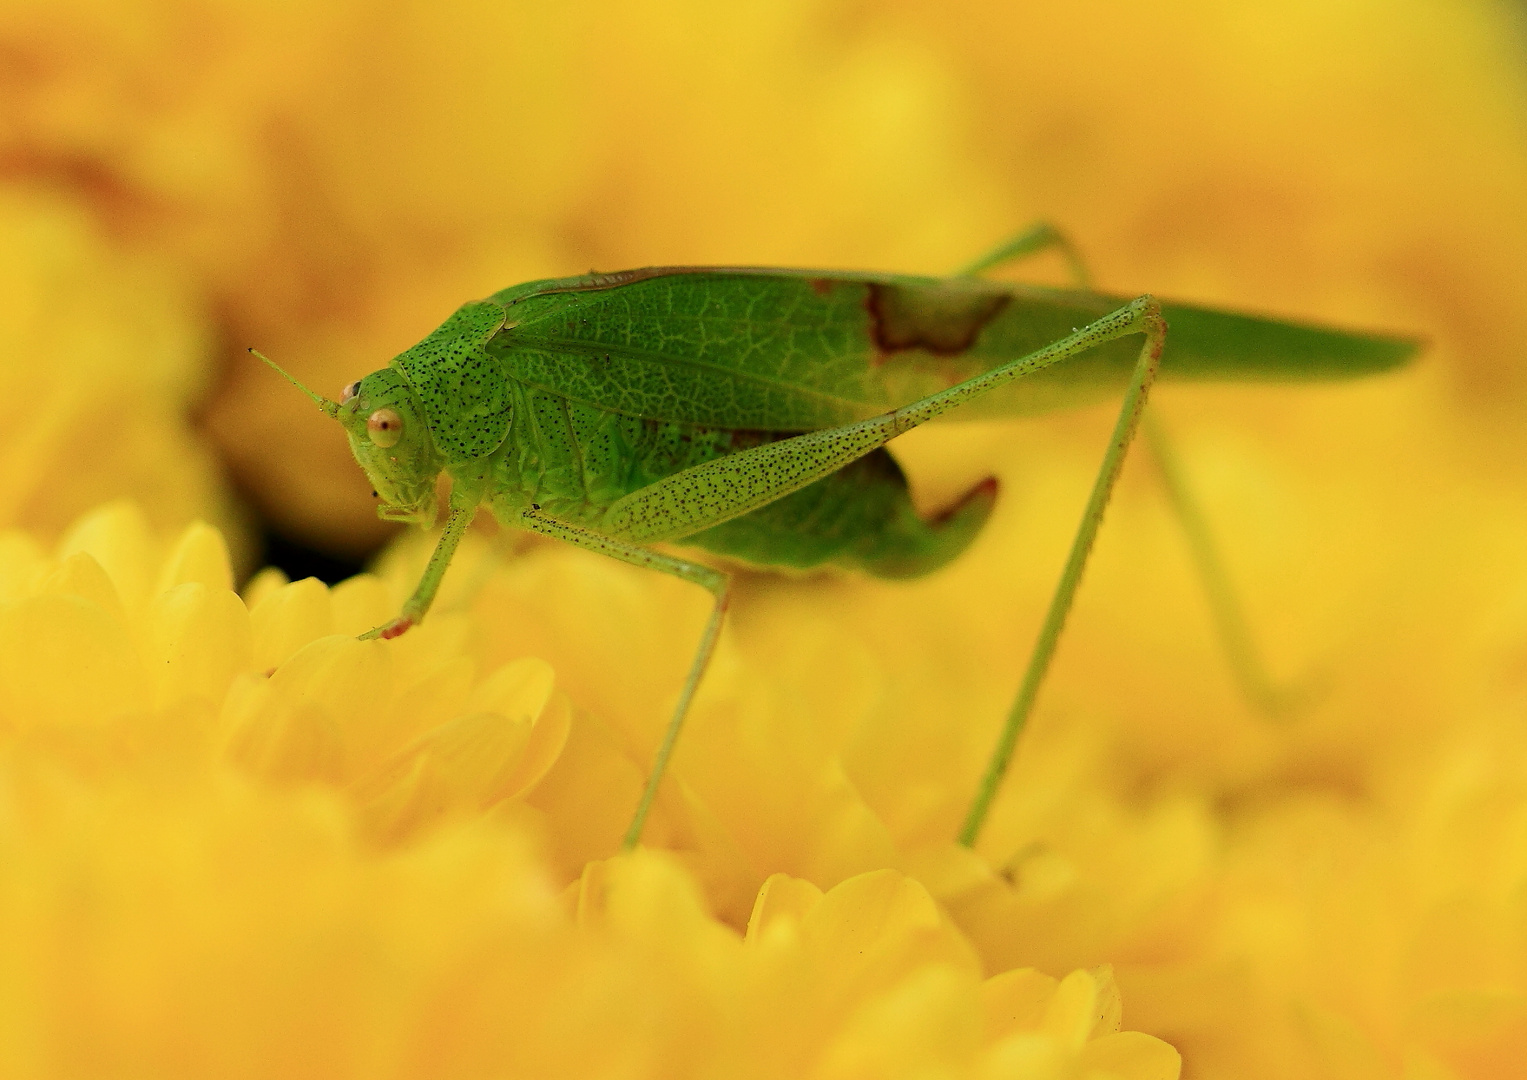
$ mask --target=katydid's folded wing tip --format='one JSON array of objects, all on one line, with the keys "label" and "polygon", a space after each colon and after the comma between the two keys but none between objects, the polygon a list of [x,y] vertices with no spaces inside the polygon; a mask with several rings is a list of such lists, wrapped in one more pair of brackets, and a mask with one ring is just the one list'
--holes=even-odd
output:
[{"label": "katydid's folded wing tip", "polygon": [[1430,345],[1429,341],[1421,337],[1410,337],[1394,335],[1374,335],[1369,339],[1372,343],[1375,366],[1371,370],[1378,371],[1390,370],[1406,365]]},{"label": "katydid's folded wing tip", "polygon": [[1169,330],[1163,374],[1169,377],[1221,380],[1327,380],[1359,377],[1397,369],[1411,360],[1426,344],[1419,338],[1399,334],[1352,332],[1315,324],[1211,310],[1188,305],[1168,304],[1165,309]]}]

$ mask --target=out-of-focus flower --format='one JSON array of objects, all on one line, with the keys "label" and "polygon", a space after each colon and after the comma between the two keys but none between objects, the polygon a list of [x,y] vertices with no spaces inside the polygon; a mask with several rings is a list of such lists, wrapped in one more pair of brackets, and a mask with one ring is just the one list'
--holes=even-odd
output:
[{"label": "out-of-focus flower", "polygon": [[[1414,377],[1387,385],[1259,400],[1243,392],[1206,487],[1275,676],[1310,693],[1307,705],[1280,723],[1255,715],[1239,697],[1215,642],[1178,530],[1138,462],[1112,514],[1049,686],[976,857],[949,843],[1016,678],[1088,478],[1066,455],[1067,428],[1014,433],[995,532],[942,575],[919,583],[744,578],[731,623],[693,713],[647,839],[686,852],[718,912],[739,926],[761,880],[775,869],[826,884],[884,865],[923,881],[977,946],[989,970],[1117,965],[1131,1009],[1213,1075],[1284,1076],[1289,1069],[1345,1074],[1352,1053],[1382,1069],[1407,1060],[1470,1077],[1514,1052],[1511,1011],[1489,1012],[1525,986],[1508,964],[1433,960],[1414,989],[1393,982],[1458,894],[1463,921],[1452,932],[1480,957],[1511,954],[1510,899],[1527,879],[1509,840],[1521,749],[1494,729],[1522,712],[1527,614],[1519,539],[1527,533],[1521,466],[1484,465],[1479,443],[1457,434],[1433,384]],[[446,609],[472,612],[486,664],[528,651],[548,658],[591,719],[578,741],[580,768],[556,772],[528,800],[546,810],[564,875],[610,843],[631,803],[708,610],[702,590],[560,547],[535,547],[502,564],[472,537],[442,595]],[[388,574],[411,581],[429,550],[423,537],[396,552]],[[1257,448],[1257,425],[1280,425],[1294,450]],[[1017,563],[1003,534],[1022,535],[1038,553]],[[597,839],[578,815],[609,814]],[[1355,443],[1343,424],[1377,433]],[[1482,814],[1499,822],[1476,839]]]},{"label": "out-of-focus flower", "polygon": [[851,876],[828,890],[778,873],[762,883],[742,934],[713,917],[692,871],[648,852],[587,863],[564,890],[539,849],[577,807],[522,802],[553,768],[586,768],[598,755],[563,755],[572,714],[544,662],[523,658],[480,678],[463,649],[473,620],[457,613],[397,642],[359,642],[351,635],[389,611],[397,590],[368,577],[335,589],[266,577],[252,587],[249,607],[229,590],[228,559],[217,532],[199,524],[162,549],[136,511],[119,504],[77,522],[52,557],[15,531],[0,536],[0,905],[10,947],[0,951],[0,1072],[19,1078],[123,1071],[150,1074],[532,1076],[953,1076],[1175,1080],[1179,1057],[1160,1039],[1120,1030],[1120,1002],[1107,968],[1056,978],[1021,969],[984,979],[976,953],[919,883],[889,869]]},{"label": "out-of-focus flower", "polygon": [[75,517],[111,497],[132,496],[142,501],[159,527],[178,527],[197,517],[231,523],[230,507],[212,453],[193,434],[187,412],[207,388],[210,327],[185,276],[160,256],[123,251],[106,241],[87,212],[63,197],[26,188],[0,188],[0,390],[8,409],[0,444],[0,526],[29,528],[55,538]]},{"label": "out-of-focus flower", "polygon": [[92,758],[114,747],[130,754],[166,752],[159,740],[171,740],[178,754],[213,755],[273,785],[319,782],[346,790],[374,838],[395,843],[423,824],[457,813],[474,813],[530,790],[554,762],[567,738],[570,713],[545,664],[528,658],[504,665],[480,680],[460,648],[460,630],[447,618],[400,649],[383,651],[353,635],[385,620],[394,598],[373,578],[357,578],[332,592],[314,579],[283,585],[270,574],[253,583],[249,609],[232,592],[227,553],[220,536],[203,524],[192,527],[161,561],[142,514],[123,503],[83,518],[64,536],[57,559],[45,559],[20,533],[7,536],[4,609],[0,614],[0,721],[23,743],[65,745]]},{"label": "out-of-focus flower", "polygon": [[[1527,482],[1520,453],[1527,228],[1527,111],[1520,12],[1481,0],[1281,4],[787,0],[433,4],[14,1],[0,10],[0,390],[0,524],[26,527],[0,537],[0,903],[20,948],[0,949],[0,1036],[10,1074],[667,1075],[1173,1075],[1176,1055],[1152,1037],[1116,1033],[1115,969],[1133,1026],[1180,1047],[1196,1076],[1514,1076],[1523,1051],[1521,721],[1527,700]],[[162,550],[154,535],[229,515],[187,411],[272,518],[317,542],[361,550],[382,532],[336,428],[241,349],[255,344],[330,395],[431,330],[457,303],[526,278],[658,262],[778,262],[942,272],[1036,216],[1076,236],[1100,284],[1426,334],[1427,360],[1394,380],[1314,388],[1159,388],[1153,400],[1178,437],[1275,679],[1305,689],[1305,707],[1272,724],[1236,694],[1148,460],[1135,456],[1115,499],[1049,682],[976,854],[950,843],[1033,636],[1107,429],[1103,413],[919,431],[897,445],[928,508],[993,471],[1004,493],[987,532],[955,566],[918,583],[746,578],[646,835],[656,853],[612,859],[707,610],[700,590],[570,550],[469,538],[426,625],[387,645],[352,640],[397,611],[428,550],[413,536],[379,572],[332,589],[267,573],[235,598],[218,534],[199,526]],[[136,496],[149,520],[112,508],[55,537],[82,510],[119,494]]]}]

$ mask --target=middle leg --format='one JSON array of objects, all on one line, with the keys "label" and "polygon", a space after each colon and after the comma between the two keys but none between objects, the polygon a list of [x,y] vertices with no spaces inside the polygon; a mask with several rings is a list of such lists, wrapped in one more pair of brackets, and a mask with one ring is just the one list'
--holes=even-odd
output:
[{"label": "middle leg", "polygon": [[701,586],[713,595],[713,607],[670,720],[664,732],[643,788],[634,817],[622,841],[622,851],[633,850],[639,841],[685,720],[689,706],[713,654],[730,600],[731,576],[713,568],[610,538],[583,528],[555,520],[533,508],[522,513],[518,523],[522,528],[556,538],[636,566],[663,572]]}]

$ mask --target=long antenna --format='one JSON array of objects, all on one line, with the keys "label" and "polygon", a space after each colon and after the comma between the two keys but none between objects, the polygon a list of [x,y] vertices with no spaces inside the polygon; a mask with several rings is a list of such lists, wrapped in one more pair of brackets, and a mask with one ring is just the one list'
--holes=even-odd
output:
[{"label": "long antenna", "polygon": [[254,348],[249,348],[248,352],[264,362],[280,374],[313,400],[323,412],[337,421],[341,405],[311,390],[289,373]]}]

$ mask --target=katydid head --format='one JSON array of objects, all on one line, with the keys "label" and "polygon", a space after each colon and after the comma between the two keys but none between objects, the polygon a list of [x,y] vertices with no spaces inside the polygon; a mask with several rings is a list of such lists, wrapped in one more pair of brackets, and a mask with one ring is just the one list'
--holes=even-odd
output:
[{"label": "katydid head", "polygon": [[345,428],[353,452],[381,500],[378,513],[383,519],[432,526],[437,512],[436,480],[444,465],[415,394],[401,373],[391,368],[383,368],[345,387],[338,403],[316,393],[252,348],[251,352],[292,382]]},{"label": "katydid head", "polygon": [[377,513],[384,519],[431,526],[437,511],[436,480],[445,463],[436,448],[423,411],[414,392],[401,373],[392,368],[382,368],[344,388],[336,416],[345,428],[354,454],[382,500]]}]

